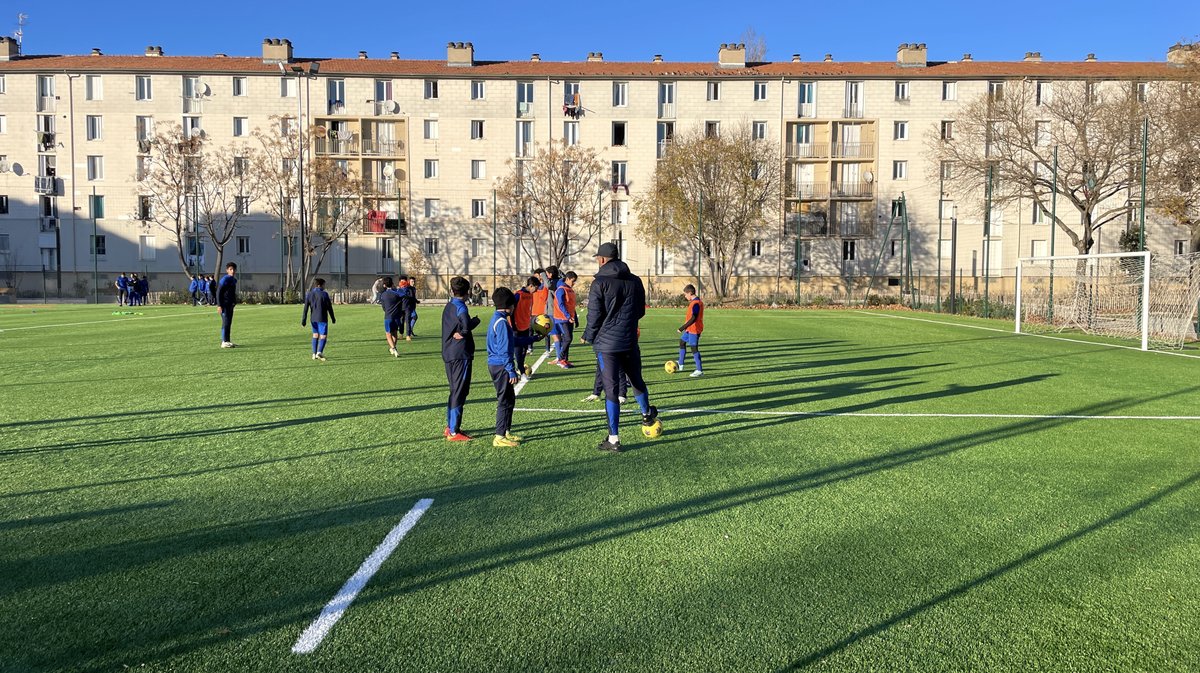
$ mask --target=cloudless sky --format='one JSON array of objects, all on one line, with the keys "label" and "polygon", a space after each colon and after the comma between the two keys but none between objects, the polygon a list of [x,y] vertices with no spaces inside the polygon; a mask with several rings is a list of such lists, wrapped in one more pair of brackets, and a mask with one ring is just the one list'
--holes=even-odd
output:
[{"label": "cloudless sky", "polygon": [[537,1],[501,2],[404,0],[335,2],[236,0],[93,0],[1,0],[0,35],[15,31],[18,11],[27,14],[25,54],[81,54],[97,46],[107,54],[141,54],[147,44],[162,45],[167,55],[259,55],[263,37],[291,38],[297,57],[355,57],[360,49],[377,59],[397,50],[403,58],[444,59],[447,41],[472,41],[478,60],[525,60],[535,51],[545,60],[583,60],[589,51],[603,51],[606,60],[647,61],[658,52],[668,61],[715,61],[719,43],[735,41],[748,26],[766,39],[768,61],[789,60],[794,52],[814,61],[831,52],[837,61],[892,61],[901,42],[927,42],[930,60],[955,60],[968,51],[977,60],[1019,60],[1026,51],[1040,51],[1046,60],[1080,60],[1093,51],[1102,60],[1164,60],[1168,46],[1200,37],[1200,2],[1194,0],[1124,2],[1063,0],[855,2],[621,2]]}]

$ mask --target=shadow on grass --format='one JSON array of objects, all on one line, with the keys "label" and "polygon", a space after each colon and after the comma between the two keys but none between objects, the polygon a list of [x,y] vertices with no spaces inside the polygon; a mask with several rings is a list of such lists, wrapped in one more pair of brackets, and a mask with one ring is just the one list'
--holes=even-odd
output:
[{"label": "shadow on grass", "polygon": [[32,527],[82,521],[106,516],[125,515],[141,511],[166,508],[177,503],[177,501],[162,501],[160,502],[142,503],[138,504],[79,512],[75,512],[46,516],[0,522],[0,531],[13,530]]}]

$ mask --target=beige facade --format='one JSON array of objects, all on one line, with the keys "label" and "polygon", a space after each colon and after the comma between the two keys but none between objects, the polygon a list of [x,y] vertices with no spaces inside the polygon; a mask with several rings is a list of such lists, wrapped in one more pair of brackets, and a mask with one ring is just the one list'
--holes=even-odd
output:
[{"label": "beige facade", "polygon": [[[999,80],[1098,79],[1117,87],[1171,77],[1171,63],[1043,62],[1033,53],[1015,62],[928,61],[925,44],[901,44],[894,61],[859,63],[825,61],[747,64],[741,45],[721,45],[714,63],[614,63],[593,52],[582,62],[478,61],[471,43],[450,43],[445,61],[414,61],[397,58],[317,59],[295,57],[286,40],[265,40],[261,57],[176,57],[152,46],[141,56],[22,57],[7,37],[0,45],[0,154],[8,170],[0,174],[7,212],[0,213],[0,271],[26,291],[41,290],[44,279],[68,292],[89,282],[96,266],[104,283],[119,271],[149,272],[160,290],[180,286],[183,278],[172,238],[158,226],[138,219],[138,169],[146,146],[138,142],[151,124],[190,124],[218,144],[251,144],[250,132],[300,114],[303,128],[316,128],[315,152],[344,162],[365,179],[368,217],[346,247],[335,247],[321,273],[362,286],[378,273],[398,271],[414,248],[423,250],[434,282],[458,273],[474,276],[490,286],[493,269],[505,280],[541,264],[536,241],[518,239],[502,222],[494,226],[494,183],[539,144],[568,140],[599,148],[621,183],[597,191],[597,206],[605,213],[604,237],[620,241],[630,266],[663,289],[680,285],[696,275],[694,252],[686,242],[664,249],[638,241],[632,202],[650,181],[664,140],[687,128],[746,124],[780,145],[786,186],[778,220],[764,226],[745,251],[734,289],[753,294],[793,290],[797,271],[807,291],[836,294],[864,281],[881,257],[879,277],[900,272],[898,248],[885,234],[894,198],[906,196],[916,272],[925,277],[948,271],[949,219],[940,217],[938,169],[927,164],[925,138]],[[958,266],[964,277],[1011,276],[1017,257],[1049,252],[1051,227],[1034,221],[1032,204],[1015,204],[998,214],[990,253],[985,260],[981,204],[958,203]],[[252,213],[227,252],[257,290],[276,287],[281,261],[279,226],[262,204],[252,204]],[[1184,234],[1157,223],[1150,230],[1150,248],[1167,254]],[[1105,231],[1095,250],[1113,251],[1119,231]],[[93,215],[104,249],[92,255]],[[588,269],[586,250],[569,261]],[[96,211],[92,193],[103,198],[103,212]]]}]

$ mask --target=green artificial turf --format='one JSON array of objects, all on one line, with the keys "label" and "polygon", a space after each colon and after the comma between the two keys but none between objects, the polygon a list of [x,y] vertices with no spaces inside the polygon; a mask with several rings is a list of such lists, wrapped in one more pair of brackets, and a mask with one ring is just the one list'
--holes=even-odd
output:
[{"label": "green artificial turf", "polygon": [[[837,311],[708,311],[703,342],[705,377],[668,376],[661,363],[674,356],[683,309],[653,310],[641,324],[646,377],[667,431],[656,441],[640,437],[635,414],[626,417],[624,455],[597,453],[604,416],[556,412],[603,408],[583,401],[595,374],[590,347],[576,345],[572,372],[544,365],[518,399],[516,415],[519,449],[491,448],[494,394],[480,354],[463,428],[478,439],[457,445],[442,441],[446,387],[438,347],[439,307],[427,306],[399,360],[388,357],[378,307],[338,306],[325,363],[313,362],[299,307],[238,307],[232,351],[217,349],[218,321],[212,309],[146,307],[142,316],[115,316],[111,307],[2,308],[0,321],[0,671],[778,671],[1196,671],[1200,662],[1200,420],[916,417],[903,414],[1200,415],[1200,360],[903,319],[938,316]],[[312,655],[290,652],[298,636],[419,498],[434,503]],[[900,416],[749,415],[669,411],[683,409],[879,414]]]}]

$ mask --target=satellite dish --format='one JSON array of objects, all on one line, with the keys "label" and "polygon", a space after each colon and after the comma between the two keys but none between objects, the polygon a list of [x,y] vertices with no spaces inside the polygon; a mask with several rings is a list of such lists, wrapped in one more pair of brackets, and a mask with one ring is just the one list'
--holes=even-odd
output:
[{"label": "satellite dish", "polygon": [[195,89],[195,95],[198,97],[205,96],[209,94],[210,90],[207,84],[202,81],[197,81]]},{"label": "satellite dish", "polygon": [[324,126],[320,125],[316,125],[313,129],[313,133],[315,137],[319,138],[323,138],[327,137],[328,133],[328,128]]},{"label": "satellite dish", "polygon": [[875,177],[872,171],[869,170],[864,172],[864,181],[868,184],[873,183]]},{"label": "satellite dish", "polygon": [[393,114],[399,111],[399,103],[393,100],[387,100],[384,105],[385,110]]},{"label": "satellite dish", "polygon": [[[394,175],[394,171],[393,167],[389,166],[385,166],[381,169],[381,173],[384,178],[392,178]],[[1,169],[0,172],[4,172]]]},{"label": "satellite dish", "polygon": [[0,174],[7,173],[10,171],[10,163],[6,160],[0,160]]}]

